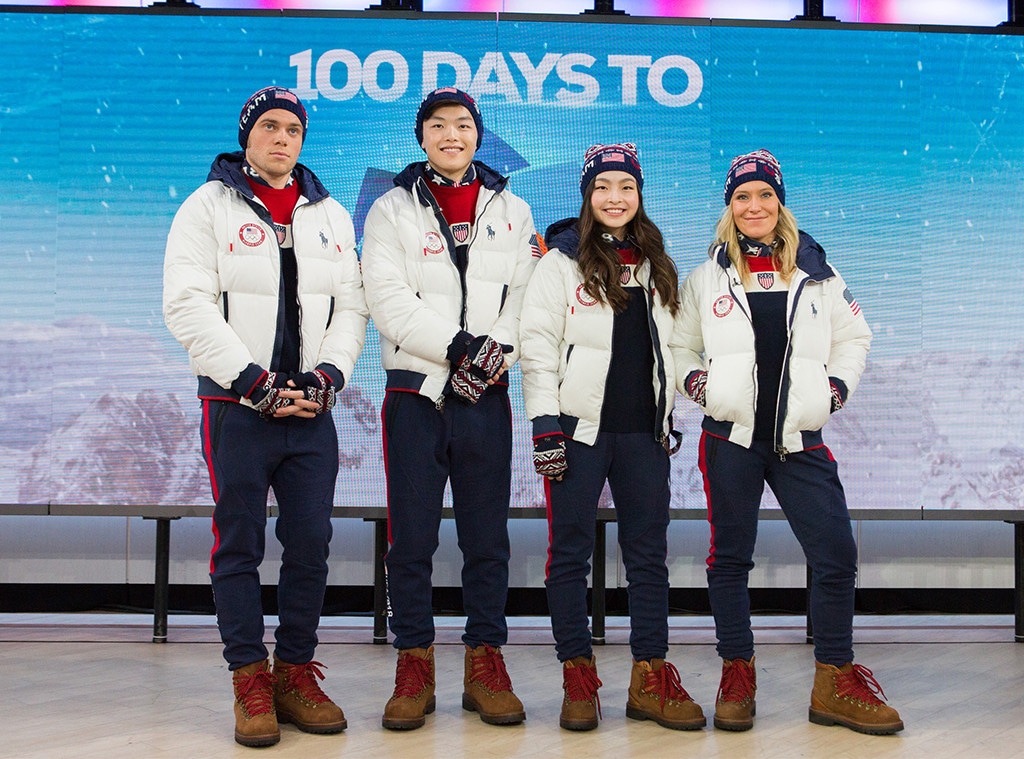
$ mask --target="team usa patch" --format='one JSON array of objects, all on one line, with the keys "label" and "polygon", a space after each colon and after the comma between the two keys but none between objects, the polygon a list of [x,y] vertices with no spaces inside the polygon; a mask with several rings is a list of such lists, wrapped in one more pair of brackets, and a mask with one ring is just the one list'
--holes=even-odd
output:
[{"label": "team usa patch", "polygon": [[534,258],[540,258],[547,252],[547,248],[543,240],[535,233],[531,235],[529,243],[531,249],[531,253]]},{"label": "team usa patch", "polygon": [[734,304],[734,300],[731,295],[726,294],[721,296],[714,301],[713,306],[713,312],[716,317],[723,318],[731,312]]},{"label": "team usa patch", "polygon": [[621,265],[620,268],[619,278],[621,286],[627,286],[633,277],[633,267],[630,265]]},{"label": "team usa patch", "polygon": [[586,307],[592,306],[597,304],[597,300],[587,292],[584,285],[580,284],[576,289],[576,300],[582,305]]},{"label": "team usa patch", "polygon": [[774,284],[774,272],[759,272],[757,275],[757,280],[761,287],[766,290],[770,290]]},{"label": "team usa patch", "polygon": [[424,255],[435,254],[441,253],[444,249],[444,243],[439,233],[435,231],[431,230],[425,233],[424,244]]},{"label": "team usa patch", "polygon": [[252,223],[247,223],[240,227],[238,234],[240,241],[247,246],[252,247],[256,247],[262,244],[266,238],[266,233],[260,225]]},{"label": "team usa patch", "polygon": [[450,230],[454,240],[461,245],[465,243],[468,239],[470,234],[470,224],[467,222],[460,222],[450,225]]},{"label": "team usa patch", "polygon": [[848,304],[852,312],[855,316],[860,315],[861,311],[859,305],[849,289],[850,288],[845,288],[843,294],[844,298]]}]

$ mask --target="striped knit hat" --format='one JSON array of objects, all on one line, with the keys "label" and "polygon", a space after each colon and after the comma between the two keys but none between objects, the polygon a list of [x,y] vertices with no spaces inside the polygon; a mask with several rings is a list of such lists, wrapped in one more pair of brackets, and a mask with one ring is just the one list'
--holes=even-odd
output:
[{"label": "striped knit hat", "polygon": [[596,144],[588,148],[585,154],[580,180],[580,194],[585,196],[588,187],[593,179],[600,174],[607,171],[623,171],[633,176],[637,183],[637,190],[642,192],[643,182],[643,174],[639,161],[636,145],[632,143],[621,143],[609,145]]},{"label": "striped knit hat", "polygon": [[780,164],[774,155],[766,149],[761,149],[735,157],[732,162],[726,176],[724,192],[724,202],[726,206],[730,205],[732,197],[736,187],[747,182],[760,180],[770,185],[775,191],[781,204],[785,207],[785,189]]},{"label": "striped knit hat", "polygon": [[249,97],[242,109],[239,117],[238,136],[239,143],[243,150],[247,148],[249,134],[261,115],[269,110],[282,109],[292,112],[299,120],[303,131],[302,137],[304,142],[308,125],[308,117],[305,109],[300,99],[287,88],[272,86],[260,90]]}]

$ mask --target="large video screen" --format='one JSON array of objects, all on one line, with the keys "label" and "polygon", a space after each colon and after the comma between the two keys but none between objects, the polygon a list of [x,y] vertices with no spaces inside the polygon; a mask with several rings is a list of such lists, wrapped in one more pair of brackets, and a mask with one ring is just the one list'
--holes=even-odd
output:
[{"label": "large video screen", "polygon": [[[789,207],[847,280],[875,335],[862,386],[826,428],[825,438],[839,462],[851,508],[1022,509],[1024,494],[1024,302],[1014,284],[1024,271],[1016,220],[1024,216],[1023,37],[997,33],[969,34],[677,23],[609,24],[590,19],[517,20],[397,19],[356,16],[170,15],[10,12],[1,15],[5,36],[0,128],[6,147],[0,191],[2,277],[0,281],[0,331],[6,392],[0,412],[0,447],[8,464],[0,475],[0,503],[208,504],[211,499],[199,442],[199,406],[184,350],[168,335],[160,313],[165,236],[176,208],[204,180],[215,154],[236,149],[237,112],[250,93],[270,83],[292,87],[310,108],[310,127],[302,158],[355,217],[358,235],[369,204],[407,163],[424,157],[413,136],[414,113],[424,93],[440,85],[458,85],[479,97],[487,133],[478,157],[509,176],[511,189],[531,204],[538,229],[579,212],[578,174],[588,144],[636,141],[645,171],[645,206],[662,230],[683,277],[704,259],[722,203],[723,176],[733,155],[765,146],[781,158]],[[372,324],[363,355],[335,413],[343,450],[337,505],[384,506],[379,413],[384,383]],[[700,413],[680,395],[674,420],[685,441],[673,460],[673,506],[696,509],[705,504],[696,459]],[[541,505],[544,492],[530,462],[530,432],[514,371],[514,506]]]}]

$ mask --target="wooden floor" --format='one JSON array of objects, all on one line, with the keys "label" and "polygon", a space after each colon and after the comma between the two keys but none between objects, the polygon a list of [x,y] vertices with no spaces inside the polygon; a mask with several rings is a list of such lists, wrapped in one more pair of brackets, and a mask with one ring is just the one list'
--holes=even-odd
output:
[{"label": "wooden floor", "polygon": [[[286,724],[277,747],[250,750],[233,743],[230,683],[212,618],[171,617],[168,644],[151,644],[151,618],[135,615],[0,615],[0,756],[4,759],[160,759],[203,759],[216,757],[454,759],[461,757],[680,757],[882,759],[891,757],[1007,759],[1024,756],[1024,644],[1014,643],[1011,617],[858,617],[855,638],[858,661],[874,670],[892,705],[900,710],[907,729],[897,736],[873,737],[808,723],[807,708],[813,673],[812,653],[800,617],[758,618],[754,629],[758,643],[758,714],[754,729],[743,734],[718,731],[677,732],[625,718],[624,709],[630,666],[626,620],[608,619],[608,645],[597,648],[603,715],[600,727],[591,733],[570,733],[557,727],[562,682],[545,619],[514,619],[504,654],[516,690],[526,705],[527,723],[518,726],[490,727],[461,709],[462,653],[459,619],[439,619],[437,653],[437,711],[420,730],[399,734],[380,728],[380,712],[392,689],[395,653],[391,647],[371,644],[371,624],[366,618],[325,618],[317,658],[327,666],[325,690],[345,709],[349,730],[337,736],[306,735]],[[679,668],[685,688],[711,714],[720,672],[710,620],[698,617],[672,619],[670,660]]]}]

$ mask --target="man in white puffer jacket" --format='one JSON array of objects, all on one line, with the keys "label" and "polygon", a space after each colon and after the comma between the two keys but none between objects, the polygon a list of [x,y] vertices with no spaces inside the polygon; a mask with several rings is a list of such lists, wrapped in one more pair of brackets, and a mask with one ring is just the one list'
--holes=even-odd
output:
[{"label": "man in white puffer jacket", "polygon": [[[210,570],[219,627],[235,693],[235,740],[245,746],[267,746],[280,740],[279,720],[311,733],[336,733],[346,728],[344,713],[321,691],[319,664],[313,660],[326,583],[334,488],[339,465],[337,432],[330,412],[363,347],[367,319],[350,216],[309,169],[297,163],[307,129],[307,114],[300,100],[285,88],[269,87],[252,94],[239,115],[238,140],[244,151],[218,155],[206,183],[185,200],[175,217],[167,241],[164,271],[164,317],[169,330],[188,352],[203,404],[202,442],[215,502]],[[278,591],[278,625],[272,671],[265,646],[259,568],[264,556],[268,490],[273,487],[279,508],[276,531],[283,548]]]},{"label": "man in white puffer jacket", "polygon": [[432,614],[432,555],[436,552],[445,488],[450,483],[460,548],[463,554],[462,589],[466,616],[463,707],[478,712],[485,723],[508,724],[522,722],[526,715],[505,669],[501,648],[508,636],[505,616],[510,550],[507,525],[511,485],[511,415],[504,373],[518,357],[518,328],[523,295],[539,251],[529,206],[506,189],[506,179],[474,158],[484,134],[478,105],[467,93],[446,86],[427,95],[417,113],[415,134],[428,160],[411,164],[394,179],[396,187],[376,200],[367,217],[362,253],[363,275],[368,307],[378,330],[387,385],[382,411],[390,547],[386,559],[391,631],[398,654],[394,694],[385,707],[382,726],[400,730],[420,728],[434,708],[434,626]]}]

